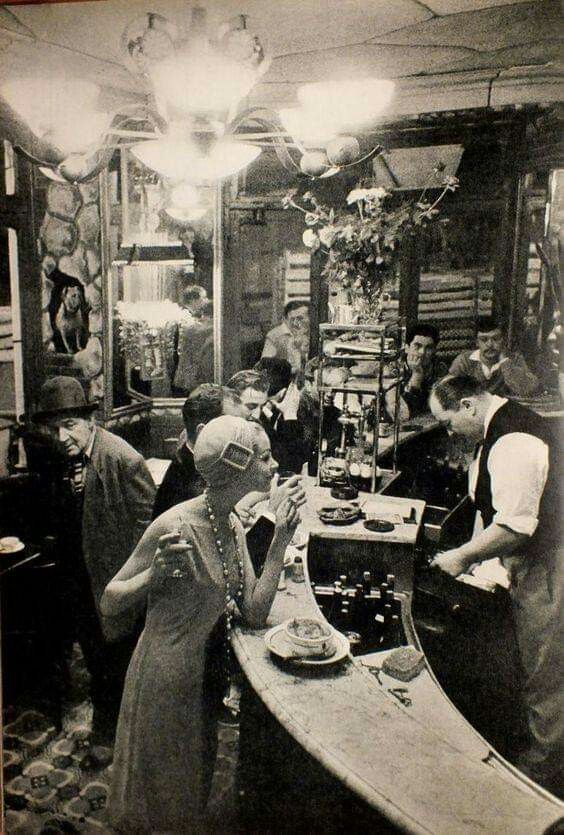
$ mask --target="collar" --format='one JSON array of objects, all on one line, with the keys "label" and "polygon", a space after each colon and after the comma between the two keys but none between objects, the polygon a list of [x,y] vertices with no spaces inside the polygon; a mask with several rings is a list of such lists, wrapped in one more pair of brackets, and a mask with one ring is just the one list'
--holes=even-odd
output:
[{"label": "collar", "polygon": [[500,397],[497,395],[491,395],[491,402],[486,413],[484,421],[484,438],[487,433],[490,423],[493,417],[498,410],[508,402],[507,398]]},{"label": "collar", "polygon": [[499,369],[502,363],[502,361],[497,362],[491,366],[487,366],[481,361],[479,349],[475,349],[469,356],[469,360],[480,363],[483,373],[485,378],[489,380],[495,371]]},{"label": "collar", "polygon": [[92,457],[92,452],[96,436],[97,427],[94,427],[89,441],[84,451],[84,458],[88,461],[90,461]]}]

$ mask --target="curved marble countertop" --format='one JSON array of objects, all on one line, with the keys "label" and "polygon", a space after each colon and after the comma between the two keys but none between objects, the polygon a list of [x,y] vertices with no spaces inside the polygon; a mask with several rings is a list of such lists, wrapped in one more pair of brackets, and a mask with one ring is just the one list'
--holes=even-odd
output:
[{"label": "curved marble countertop", "polygon": [[[470,833],[539,835],[564,814],[564,805],[503,760],[460,714],[445,695],[428,666],[408,685],[412,706],[404,707],[386,689],[399,683],[381,674],[382,685],[367,669],[382,662],[381,653],[357,657],[315,673],[278,664],[271,657],[264,642],[265,631],[238,626],[233,631],[233,647],[248,681],[273,715],[303,748],[357,795],[406,832],[439,835]],[[321,616],[309,584],[307,562],[304,558],[305,582],[297,583],[288,578],[285,590],[278,591],[268,621],[268,628],[295,616]],[[303,524],[304,533],[320,533],[320,524],[315,514],[315,505],[321,501],[322,488],[312,488],[310,480]],[[411,594],[403,594],[402,618],[409,641],[419,646],[410,613]],[[377,500],[397,505],[397,498],[377,496]],[[408,541],[415,531],[399,535],[398,541]],[[418,520],[424,503],[408,502],[418,505]],[[390,536],[370,533],[371,538]]]}]

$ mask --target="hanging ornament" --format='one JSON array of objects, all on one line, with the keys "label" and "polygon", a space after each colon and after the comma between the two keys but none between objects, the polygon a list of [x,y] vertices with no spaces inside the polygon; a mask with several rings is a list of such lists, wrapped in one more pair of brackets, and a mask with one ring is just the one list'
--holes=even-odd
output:
[{"label": "hanging ornament", "polygon": [[329,162],[335,166],[347,165],[355,161],[360,155],[360,146],[358,140],[352,136],[340,136],[328,143],[326,147],[326,151]]},{"label": "hanging ornament", "polygon": [[304,154],[300,161],[300,168],[303,173],[312,177],[317,177],[323,174],[330,166],[326,155],[324,151],[312,151]]}]

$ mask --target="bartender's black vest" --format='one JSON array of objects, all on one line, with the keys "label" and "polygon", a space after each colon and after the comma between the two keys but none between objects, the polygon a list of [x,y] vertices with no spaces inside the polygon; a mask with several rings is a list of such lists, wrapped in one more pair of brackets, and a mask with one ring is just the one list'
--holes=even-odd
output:
[{"label": "bartender's black vest", "polygon": [[540,501],[538,526],[525,547],[525,552],[530,555],[541,555],[547,551],[553,551],[560,543],[561,528],[560,513],[560,497],[561,459],[559,445],[556,438],[552,437],[550,422],[528,409],[512,401],[508,401],[496,411],[488,427],[481,451],[475,497],[475,507],[480,511],[485,528],[492,523],[495,512],[492,502],[490,475],[487,466],[490,451],[499,438],[508,433],[525,433],[541,439],[549,447],[549,471],[546,484]]}]

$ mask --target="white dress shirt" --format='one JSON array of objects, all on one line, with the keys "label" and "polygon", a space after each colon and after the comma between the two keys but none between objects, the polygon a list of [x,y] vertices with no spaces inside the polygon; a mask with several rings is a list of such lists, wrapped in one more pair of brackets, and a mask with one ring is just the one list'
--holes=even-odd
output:
[{"label": "white dress shirt", "polygon": [[[535,531],[538,524],[539,505],[547,480],[549,465],[549,450],[547,444],[535,436],[520,432],[511,432],[500,437],[491,448],[488,460],[488,471],[490,476],[492,502],[495,513],[493,522],[511,529],[516,532],[531,536]],[[474,500],[482,449],[469,468],[469,493]],[[494,415],[508,400],[492,394],[492,402],[486,414],[485,434]]]},{"label": "white dress shirt", "polygon": [[492,377],[493,373],[499,369],[503,363],[507,361],[510,357],[505,357],[498,362],[490,366],[488,366],[481,361],[480,350],[476,349],[473,353],[470,354],[469,359],[480,364],[484,375],[485,379],[488,380]]}]

